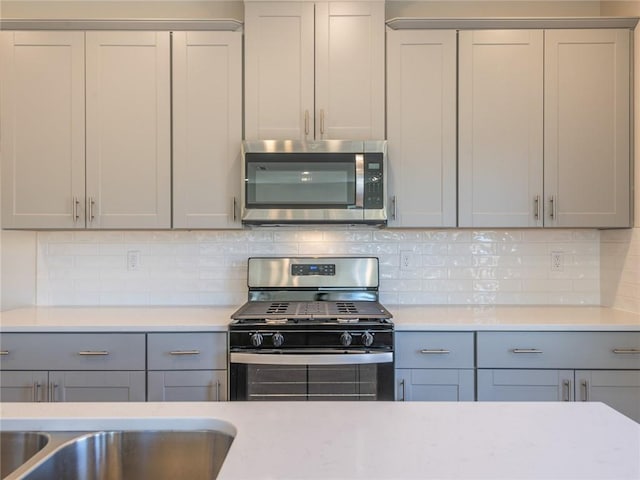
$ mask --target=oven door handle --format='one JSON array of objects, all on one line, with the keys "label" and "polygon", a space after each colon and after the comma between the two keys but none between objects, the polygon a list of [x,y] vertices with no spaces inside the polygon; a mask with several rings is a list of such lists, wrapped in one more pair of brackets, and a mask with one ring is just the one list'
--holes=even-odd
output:
[{"label": "oven door handle", "polygon": [[287,365],[339,365],[360,364],[393,363],[393,352],[367,353],[344,353],[340,354],[336,353],[318,354],[279,354],[257,353],[236,353],[232,352],[230,355],[230,363],[235,364]]}]

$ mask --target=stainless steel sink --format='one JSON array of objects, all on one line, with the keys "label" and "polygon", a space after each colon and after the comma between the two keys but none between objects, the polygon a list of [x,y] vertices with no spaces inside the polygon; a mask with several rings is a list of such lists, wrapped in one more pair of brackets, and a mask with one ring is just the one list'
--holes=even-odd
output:
[{"label": "stainless steel sink", "polygon": [[183,478],[192,480],[216,478],[233,440],[233,435],[213,430],[190,430],[186,431],[164,430],[145,430],[141,431],[65,432],[51,432],[52,442],[10,475],[9,479],[38,480],[62,479],[69,480],[147,480],[158,480]]},{"label": "stainless steel sink", "polygon": [[46,446],[50,439],[49,435],[38,432],[2,431],[0,434],[0,478],[3,478],[23,464]]}]

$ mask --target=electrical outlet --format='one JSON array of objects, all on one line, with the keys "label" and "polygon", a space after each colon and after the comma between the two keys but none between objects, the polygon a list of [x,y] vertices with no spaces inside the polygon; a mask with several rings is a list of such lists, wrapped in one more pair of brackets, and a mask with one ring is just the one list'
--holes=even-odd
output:
[{"label": "electrical outlet", "polygon": [[557,251],[553,251],[555,252],[551,252],[551,271],[554,272],[562,272],[563,270],[564,261],[563,256],[563,252]]},{"label": "electrical outlet", "polygon": [[400,251],[400,264],[401,270],[409,270],[417,268],[420,266],[420,255],[407,251]]},{"label": "electrical outlet", "polygon": [[135,271],[139,269],[140,263],[140,251],[136,250],[132,250],[127,252],[127,270],[130,271]]}]

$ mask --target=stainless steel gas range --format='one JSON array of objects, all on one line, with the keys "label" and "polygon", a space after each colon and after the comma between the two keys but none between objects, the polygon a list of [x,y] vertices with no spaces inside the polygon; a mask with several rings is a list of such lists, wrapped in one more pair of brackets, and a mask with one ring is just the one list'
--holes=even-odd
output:
[{"label": "stainless steel gas range", "polygon": [[248,302],[233,314],[229,330],[230,364],[230,400],[394,400],[394,329],[390,314],[378,301],[379,274],[377,258],[313,257],[293,257],[289,258],[250,258],[248,262]]}]

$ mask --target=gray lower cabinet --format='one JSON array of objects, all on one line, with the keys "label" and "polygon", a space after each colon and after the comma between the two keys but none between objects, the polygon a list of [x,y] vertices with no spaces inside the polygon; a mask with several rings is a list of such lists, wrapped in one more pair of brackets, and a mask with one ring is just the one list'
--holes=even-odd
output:
[{"label": "gray lower cabinet", "polygon": [[395,337],[396,351],[396,379],[396,399],[403,401],[471,401],[475,400],[474,389],[474,332],[398,332]]},{"label": "gray lower cabinet", "polygon": [[147,375],[148,401],[227,401],[227,340],[226,333],[190,333],[148,333],[147,354],[148,370]]},{"label": "gray lower cabinet", "polygon": [[20,401],[33,402],[45,402],[146,401],[145,364],[145,335],[124,333],[5,333],[0,342],[0,402]]},{"label": "gray lower cabinet", "polygon": [[640,332],[477,332],[477,400],[482,401],[601,401],[640,423]]}]

